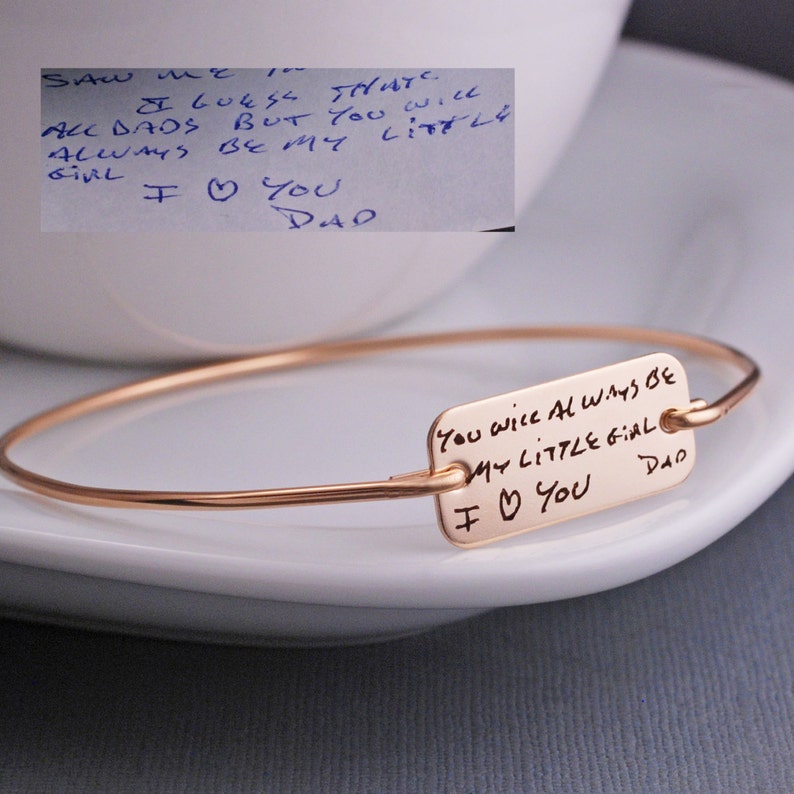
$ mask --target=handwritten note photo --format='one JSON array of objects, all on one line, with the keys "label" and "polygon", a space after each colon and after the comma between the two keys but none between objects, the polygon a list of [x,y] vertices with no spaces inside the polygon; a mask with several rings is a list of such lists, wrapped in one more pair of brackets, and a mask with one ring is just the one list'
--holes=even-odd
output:
[{"label": "handwritten note photo", "polygon": [[488,231],[514,226],[514,72],[510,69],[309,69],[287,68],[247,69],[50,69],[41,70],[41,227],[44,232],[215,231],[351,232],[398,231]]}]

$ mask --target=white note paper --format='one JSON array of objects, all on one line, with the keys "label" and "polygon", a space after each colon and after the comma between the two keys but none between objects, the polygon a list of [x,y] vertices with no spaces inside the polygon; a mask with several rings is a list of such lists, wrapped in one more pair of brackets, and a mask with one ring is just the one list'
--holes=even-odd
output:
[{"label": "white note paper", "polygon": [[481,231],[514,225],[514,72],[509,69],[59,69],[41,70],[41,202],[43,231],[358,231]]}]

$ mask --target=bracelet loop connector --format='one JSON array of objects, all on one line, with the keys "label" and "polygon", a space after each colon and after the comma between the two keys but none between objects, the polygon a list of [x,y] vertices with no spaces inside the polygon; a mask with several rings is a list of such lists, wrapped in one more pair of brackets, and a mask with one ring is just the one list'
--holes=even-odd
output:
[{"label": "bracelet loop connector", "polygon": [[[694,464],[694,448],[683,441],[667,450],[637,446],[647,441],[658,445],[663,436],[689,436],[691,431],[719,420],[749,395],[760,379],[760,370],[752,359],[732,347],[707,339],[677,332],[631,327],[582,325],[578,326],[537,326],[479,329],[322,343],[207,364],[142,380],[84,397],[33,416],[0,436],[0,472],[18,485],[47,497],[91,506],[166,509],[206,509],[259,508],[435,496],[441,530],[456,546],[471,547],[645,495],[646,489],[601,504],[593,498],[597,480],[626,480],[613,459],[619,454],[657,484],[649,493],[669,487],[664,471]],[[684,397],[686,376],[676,359],[639,359],[463,406],[468,425],[466,434],[442,426],[448,411],[434,422],[428,439],[431,467],[379,481],[241,491],[169,491],[104,488],[65,482],[29,470],[10,460],[9,453],[19,443],[63,423],[100,410],[186,388],[245,376],[392,352],[441,346],[538,339],[615,341],[672,347],[728,362],[744,373],[741,382],[714,402]],[[520,439],[510,447],[476,445],[489,421],[492,437]],[[508,399],[516,415],[504,422],[491,420],[489,412],[501,402]],[[537,471],[530,486],[507,477],[508,468],[511,477]],[[489,518],[480,502],[487,497],[493,504]],[[525,519],[530,498],[538,515]],[[583,459],[590,461],[587,470],[572,468]],[[541,444],[554,441],[550,446],[531,448],[535,436]],[[472,502],[468,492],[478,489],[478,501]],[[672,405],[658,402],[674,395]],[[590,424],[576,425],[585,416]]]}]

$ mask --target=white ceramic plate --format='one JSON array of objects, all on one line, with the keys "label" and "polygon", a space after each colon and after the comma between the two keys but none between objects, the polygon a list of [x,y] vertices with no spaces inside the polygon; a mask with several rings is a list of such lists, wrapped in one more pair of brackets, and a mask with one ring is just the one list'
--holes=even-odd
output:
[{"label": "white ceramic plate", "polygon": [[[279,644],[353,642],[415,631],[499,606],[588,594],[649,575],[691,555],[731,529],[781,484],[794,468],[792,270],[794,255],[794,88],[755,74],[655,48],[623,44],[587,120],[561,168],[514,235],[504,235],[489,263],[427,310],[388,332],[540,322],[603,322],[651,325],[710,335],[755,355],[765,371],[761,390],[727,419],[698,433],[698,461],[693,475],[677,490],[477,550],[462,552],[447,543],[436,528],[432,500],[213,514],[115,511],[56,504],[5,485],[0,490],[0,597],[5,613],[170,636]],[[438,412],[454,404],[626,358],[637,350],[617,345],[534,344],[426,352],[257,379],[102,415],[55,432],[30,445],[24,462],[76,481],[132,487],[260,487],[377,478],[425,467],[425,433]],[[0,423],[3,427],[62,399],[133,378],[138,372],[6,354],[0,363]],[[714,397],[730,385],[732,372],[685,358],[694,396]]]}]

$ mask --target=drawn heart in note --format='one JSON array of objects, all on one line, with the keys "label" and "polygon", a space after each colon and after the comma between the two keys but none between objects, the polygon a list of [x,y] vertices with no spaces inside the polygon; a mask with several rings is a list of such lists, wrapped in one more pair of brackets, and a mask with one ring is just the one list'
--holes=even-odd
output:
[{"label": "drawn heart in note", "polygon": [[512,521],[515,517],[521,505],[521,497],[519,491],[515,490],[509,492],[503,488],[500,493],[499,506],[501,515],[504,521]]},{"label": "drawn heart in note", "polygon": [[210,197],[215,201],[226,201],[237,193],[238,189],[238,184],[233,180],[229,180],[222,182],[215,176],[208,182],[208,192]]}]

